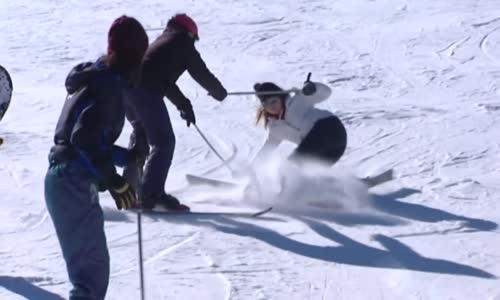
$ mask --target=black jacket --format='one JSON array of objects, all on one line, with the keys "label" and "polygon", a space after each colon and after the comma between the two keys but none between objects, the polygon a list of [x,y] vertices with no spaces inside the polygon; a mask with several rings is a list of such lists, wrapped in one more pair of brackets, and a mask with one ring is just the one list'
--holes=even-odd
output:
[{"label": "black jacket", "polygon": [[121,133],[124,125],[125,115],[124,96],[128,87],[128,82],[120,76],[118,72],[111,69],[101,59],[94,63],[82,63],[73,68],[67,77],[65,83],[68,95],[63,107],[55,130],[54,145],[51,149],[51,156],[52,163],[59,162],[77,161],[88,167],[103,184],[107,185],[116,173],[115,165],[125,165],[129,159],[128,150],[114,145]]},{"label": "black jacket", "polygon": [[174,104],[178,107],[182,107],[188,100],[184,95],[176,84],[179,77],[187,70],[193,79],[196,81],[216,99],[221,101],[226,91],[220,82],[209,70],[194,45],[194,39],[184,32],[173,31],[168,29],[157,38],[149,47],[143,59],[142,86],[154,92],[165,96]]}]

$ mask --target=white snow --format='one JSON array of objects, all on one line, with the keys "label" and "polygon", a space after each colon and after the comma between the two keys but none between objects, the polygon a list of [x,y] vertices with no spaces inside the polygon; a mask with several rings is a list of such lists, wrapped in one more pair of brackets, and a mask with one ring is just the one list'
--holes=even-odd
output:
[{"label": "white snow", "polygon": [[[350,142],[345,157],[332,170],[332,174],[368,175],[394,167],[398,179],[368,191],[368,198],[356,199],[362,207],[345,211],[325,209],[313,214],[307,208],[297,209],[304,197],[316,198],[315,193],[284,197],[286,206],[259,219],[216,216],[194,217],[144,217],[146,299],[500,299],[500,234],[499,230],[500,160],[500,7],[497,0],[432,1],[378,0],[166,1],[152,0],[46,1],[2,0],[0,4],[0,64],[10,71],[15,89],[11,105],[0,125],[0,135],[5,141],[0,148],[0,299],[65,299],[70,287],[57,239],[43,199],[43,183],[54,127],[65,97],[63,81],[70,68],[81,61],[92,60],[105,51],[107,30],[113,19],[124,13],[139,18],[154,40],[173,13],[187,11],[199,23],[201,39],[197,46],[211,69],[231,91],[250,90],[255,82],[271,80],[285,87],[300,87],[307,73],[333,87],[333,96],[319,107],[332,110],[346,122]],[[193,102],[199,126],[224,157],[233,157],[232,166],[244,166],[265,140],[266,131],[254,125],[256,102],[252,97],[229,97],[222,104],[211,99],[187,74],[179,83]],[[187,186],[183,175],[190,173],[225,179],[231,176],[193,128],[187,128],[172,105],[168,103],[177,137],[175,157],[166,188],[198,211],[252,211],[252,205],[237,198],[239,194]],[[103,193],[100,200],[107,216],[106,231],[111,257],[111,277],[107,299],[140,299],[139,285],[136,217],[132,214],[117,211],[109,194]],[[300,173],[295,178],[299,187],[320,193],[330,187],[310,185]],[[128,125],[118,143],[126,146],[130,129]],[[282,156],[288,153],[290,145],[279,148]]]}]

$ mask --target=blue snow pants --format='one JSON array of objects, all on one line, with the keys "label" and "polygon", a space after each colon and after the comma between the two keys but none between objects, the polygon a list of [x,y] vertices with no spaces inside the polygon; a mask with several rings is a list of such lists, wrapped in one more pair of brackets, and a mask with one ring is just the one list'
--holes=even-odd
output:
[{"label": "blue snow pants", "polygon": [[66,266],[69,278],[73,286],[69,295],[69,300],[100,300],[105,298],[109,280],[110,262],[104,228],[104,216],[99,203],[98,192],[98,183],[95,177],[86,167],[77,163],[71,162],[69,163],[51,163],[45,178],[45,199],[47,208],[55,228]]}]

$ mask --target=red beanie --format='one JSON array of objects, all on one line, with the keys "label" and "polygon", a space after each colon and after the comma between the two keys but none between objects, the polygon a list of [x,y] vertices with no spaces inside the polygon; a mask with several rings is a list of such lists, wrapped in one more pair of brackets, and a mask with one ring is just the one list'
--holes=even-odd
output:
[{"label": "red beanie", "polygon": [[123,15],[115,20],[110,27],[108,34],[108,56],[112,56],[115,57],[115,62],[120,65],[125,66],[129,64],[136,65],[140,64],[149,44],[148,37],[141,23],[134,18]]}]

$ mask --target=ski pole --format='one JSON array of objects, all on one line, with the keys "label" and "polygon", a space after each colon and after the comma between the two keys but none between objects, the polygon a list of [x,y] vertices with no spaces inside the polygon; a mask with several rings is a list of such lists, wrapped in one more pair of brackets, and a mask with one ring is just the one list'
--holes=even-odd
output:
[{"label": "ski pole", "polygon": [[[235,174],[233,170],[227,162],[216,150],[211,144],[196,124],[192,123],[200,135],[209,147],[223,163],[228,169],[231,173],[231,174]],[[256,185],[257,190],[260,197],[262,197],[262,189],[257,177],[255,173],[253,172],[252,171],[250,175],[253,181]]]},{"label": "ski pole", "polygon": [[[250,95],[279,95],[291,93],[295,93],[301,90],[297,89],[287,89],[289,90],[277,91],[258,92],[252,91],[246,91],[232,92],[228,92],[227,95],[237,96]],[[209,92],[208,95],[211,95]]]},{"label": "ski pole", "polygon": [[227,162],[217,151],[211,144],[199,128],[195,123],[193,123],[194,127],[205,142],[214,153],[223,163],[229,170],[232,174],[233,172],[233,170]]},{"label": "ski pole", "polygon": [[[139,210],[137,214],[138,237],[139,263],[140,282],[141,300],[145,300],[145,294],[144,277],[143,258],[142,235],[142,207],[141,195],[140,191],[139,184],[137,193],[138,197]],[[139,162],[137,167],[138,175],[139,179],[142,180],[143,172],[143,164]]]},{"label": "ski pole", "polygon": [[138,230],[138,238],[139,258],[139,264],[140,282],[141,300],[145,300],[145,295],[144,278],[143,261],[142,240],[142,213],[142,209],[141,207],[137,214]]}]

